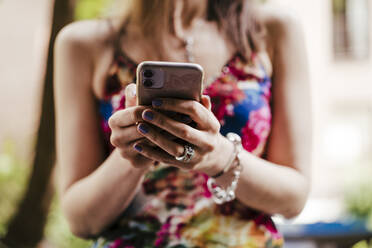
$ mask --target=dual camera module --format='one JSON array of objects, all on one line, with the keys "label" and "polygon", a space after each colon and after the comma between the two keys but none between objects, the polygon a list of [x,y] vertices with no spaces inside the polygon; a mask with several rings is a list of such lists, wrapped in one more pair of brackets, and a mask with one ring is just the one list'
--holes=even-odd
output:
[{"label": "dual camera module", "polygon": [[152,78],[154,75],[154,71],[149,69],[145,69],[143,73],[144,79],[143,83],[145,87],[149,88],[153,86],[154,84],[154,80],[153,82]]},{"label": "dual camera module", "polygon": [[158,66],[145,66],[147,67],[141,69],[141,82],[144,87],[148,89],[162,89],[164,85],[165,74],[163,70],[163,69]]}]

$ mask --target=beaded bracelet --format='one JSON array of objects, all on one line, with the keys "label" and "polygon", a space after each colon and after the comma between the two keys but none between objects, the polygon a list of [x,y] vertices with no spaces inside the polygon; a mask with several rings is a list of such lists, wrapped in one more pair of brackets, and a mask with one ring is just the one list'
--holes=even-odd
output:
[{"label": "beaded bracelet", "polygon": [[234,144],[235,148],[234,152],[235,156],[231,164],[226,167],[229,167],[227,171],[231,168],[233,171],[234,177],[230,185],[224,188],[216,184],[216,180],[214,178],[210,177],[207,182],[208,189],[212,194],[213,201],[217,204],[222,204],[231,201],[235,199],[235,191],[237,187],[238,181],[243,168],[241,164],[241,152],[243,149],[240,136],[234,133],[228,133],[226,137],[230,141]]}]

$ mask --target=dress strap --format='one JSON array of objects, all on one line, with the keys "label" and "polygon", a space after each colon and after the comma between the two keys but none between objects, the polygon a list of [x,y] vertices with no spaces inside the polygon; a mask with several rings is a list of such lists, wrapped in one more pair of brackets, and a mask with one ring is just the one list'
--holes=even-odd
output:
[{"label": "dress strap", "polygon": [[[120,26],[119,30],[114,32],[115,35],[113,41],[114,41],[113,43],[115,54],[117,54],[120,50],[121,52],[121,47],[123,36],[125,35],[125,31],[128,24],[129,23],[129,19],[127,17],[120,25]],[[111,22],[111,27],[114,31],[115,30],[112,23]]]},{"label": "dress strap", "polygon": [[115,63],[121,67],[127,67],[131,69],[131,70],[135,70],[137,66],[137,63],[132,59],[123,51],[122,47],[123,41],[123,37],[125,36],[127,27],[129,22],[128,17],[126,20],[121,23],[120,29],[115,32],[115,37],[113,38],[114,58]]}]

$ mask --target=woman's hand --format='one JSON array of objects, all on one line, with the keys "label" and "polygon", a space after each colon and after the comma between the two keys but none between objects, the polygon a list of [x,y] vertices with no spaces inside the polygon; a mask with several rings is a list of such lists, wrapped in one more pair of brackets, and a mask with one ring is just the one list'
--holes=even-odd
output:
[{"label": "woman's hand", "polygon": [[[191,169],[203,172],[209,175],[213,175],[219,172],[226,163],[229,158],[226,154],[230,154],[233,150],[233,145],[224,137],[220,133],[220,124],[213,114],[210,110],[211,104],[208,96],[203,96],[201,103],[191,100],[169,99],[157,99],[152,102],[153,108],[148,108],[142,113],[142,117],[145,122],[138,124],[137,128],[139,133],[162,149],[158,149],[139,142],[134,145],[139,153],[148,158],[154,160],[169,164],[185,169]],[[184,151],[184,146],[178,143],[163,132],[158,132],[159,128],[174,136],[183,140],[189,143],[195,151],[194,155],[190,161],[186,163],[176,160],[175,157],[183,155]],[[181,122],[175,120],[161,113],[159,110],[164,111],[170,111],[188,115],[196,124],[196,128]]]},{"label": "woman's hand", "polygon": [[142,117],[142,113],[146,108],[142,106],[136,106],[136,93],[134,84],[131,84],[126,87],[125,92],[125,103],[126,109],[115,112],[110,118],[108,123],[112,131],[110,139],[112,145],[118,149],[122,157],[130,161],[133,166],[137,168],[142,168],[147,167],[154,163],[152,159],[143,156],[134,149],[134,144],[141,145],[151,146],[150,142],[145,139],[142,135],[137,132],[136,123],[143,121]]}]

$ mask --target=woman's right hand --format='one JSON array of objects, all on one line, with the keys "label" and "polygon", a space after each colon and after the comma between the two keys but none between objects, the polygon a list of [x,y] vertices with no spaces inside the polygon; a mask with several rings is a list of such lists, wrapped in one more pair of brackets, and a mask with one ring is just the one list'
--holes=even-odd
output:
[{"label": "woman's right hand", "polygon": [[143,111],[146,107],[136,105],[136,88],[135,84],[129,84],[125,90],[125,104],[126,108],[124,110],[120,110],[114,113],[110,118],[108,122],[109,126],[112,131],[110,139],[111,144],[120,152],[121,156],[131,162],[132,165],[137,168],[145,168],[155,163],[156,162],[145,157],[135,150],[134,144],[139,144],[144,143],[148,145],[148,140],[141,135],[137,130],[137,123],[143,121],[142,116]]}]

